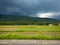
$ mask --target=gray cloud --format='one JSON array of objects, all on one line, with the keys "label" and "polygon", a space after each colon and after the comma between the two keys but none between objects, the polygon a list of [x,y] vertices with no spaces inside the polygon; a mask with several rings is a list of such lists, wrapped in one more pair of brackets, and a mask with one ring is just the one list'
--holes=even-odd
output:
[{"label": "gray cloud", "polygon": [[[45,13],[46,12],[55,12],[53,13],[57,12],[56,13],[60,12],[60,0],[0,0],[0,14],[11,14],[9,15],[15,14],[29,16],[38,16],[36,14],[43,12]],[[59,19],[60,17],[60,15],[57,14],[51,17],[58,19],[57,18]]]}]

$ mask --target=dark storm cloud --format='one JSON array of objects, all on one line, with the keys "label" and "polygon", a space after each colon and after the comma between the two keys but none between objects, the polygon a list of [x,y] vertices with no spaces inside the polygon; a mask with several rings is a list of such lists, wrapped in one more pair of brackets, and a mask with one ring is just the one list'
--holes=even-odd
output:
[{"label": "dark storm cloud", "polygon": [[[60,12],[60,0],[0,0],[0,13],[3,14],[11,14],[9,15],[14,14],[22,15],[31,16],[37,16],[38,13],[45,12],[43,13],[47,12],[45,13],[50,12],[55,12],[53,13],[57,12],[56,13]],[[57,14],[52,17],[55,18],[56,18],[60,17],[60,15]],[[58,17],[56,17],[56,16],[57,16]]]}]

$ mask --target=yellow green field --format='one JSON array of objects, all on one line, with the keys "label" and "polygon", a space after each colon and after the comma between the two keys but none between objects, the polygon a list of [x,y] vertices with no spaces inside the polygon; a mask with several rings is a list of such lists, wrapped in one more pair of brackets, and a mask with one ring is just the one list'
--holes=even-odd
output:
[{"label": "yellow green field", "polygon": [[34,39],[47,40],[60,40],[60,26],[45,26],[31,25],[4,25],[6,26],[2,25],[4,26],[0,26],[0,39]]}]

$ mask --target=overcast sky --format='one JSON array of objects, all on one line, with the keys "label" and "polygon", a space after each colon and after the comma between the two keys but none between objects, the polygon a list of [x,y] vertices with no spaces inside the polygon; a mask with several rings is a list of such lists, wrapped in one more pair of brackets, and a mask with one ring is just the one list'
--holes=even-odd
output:
[{"label": "overcast sky", "polygon": [[60,0],[0,0],[0,14],[4,14],[15,15],[17,14],[18,15],[31,16],[35,17],[48,18],[53,18],[60,19]]}]

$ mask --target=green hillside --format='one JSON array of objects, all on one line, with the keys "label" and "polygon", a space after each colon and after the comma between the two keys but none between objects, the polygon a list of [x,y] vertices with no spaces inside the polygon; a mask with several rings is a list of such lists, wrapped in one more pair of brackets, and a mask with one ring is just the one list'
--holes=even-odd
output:
[{"label": "green hillside", "polygon": [[37,25],[48,24],[59,24],[60,22],[60,20],[52,19],[48,18],[44,18],[32,17],[23,16],[15,15],[4,15],[0,14],[0,25],[11,24],[15,25],[16,24],[22,24],[20,25],[26,24],[24,25],[29,24],[37,24],[35,25],[39,24]]}]

